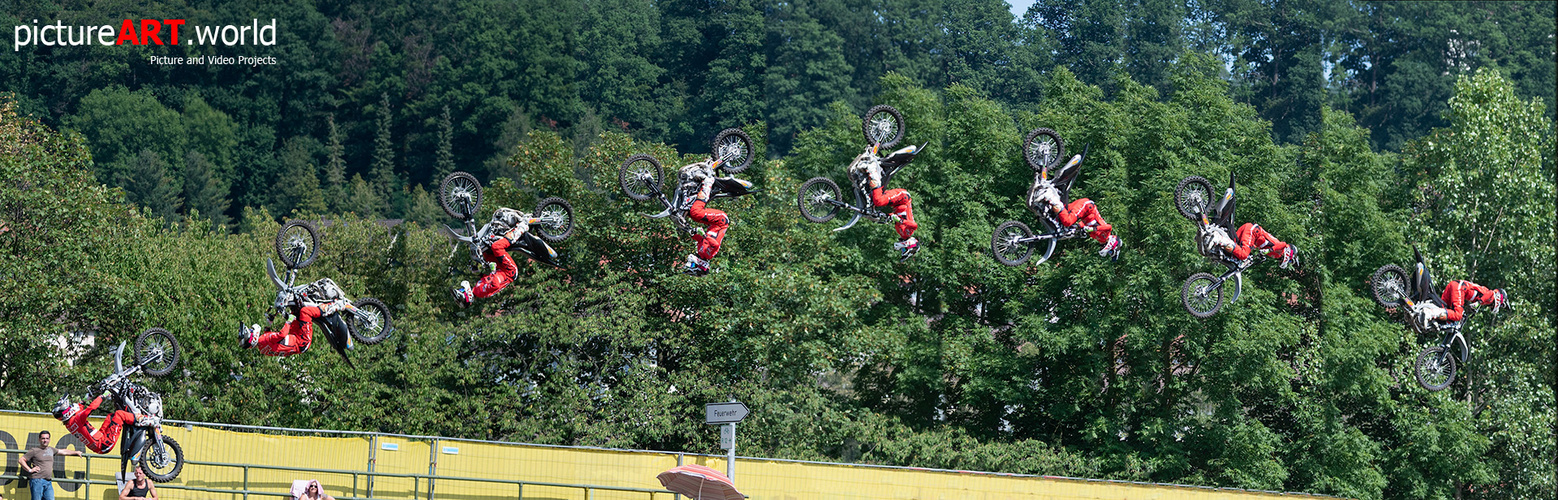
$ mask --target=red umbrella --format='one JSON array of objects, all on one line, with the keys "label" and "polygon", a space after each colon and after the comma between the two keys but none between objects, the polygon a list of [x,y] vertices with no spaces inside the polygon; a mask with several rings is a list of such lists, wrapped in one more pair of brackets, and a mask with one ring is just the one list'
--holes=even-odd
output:
[{"label": "red umbrella", "polygon": [[664,487],[668,490],[688,496],[692,500],[744,500],[745,496],[736,489],[732,481],[724,475],[709,467],[698,465],[682,465],[661,473],[657,477]]}]

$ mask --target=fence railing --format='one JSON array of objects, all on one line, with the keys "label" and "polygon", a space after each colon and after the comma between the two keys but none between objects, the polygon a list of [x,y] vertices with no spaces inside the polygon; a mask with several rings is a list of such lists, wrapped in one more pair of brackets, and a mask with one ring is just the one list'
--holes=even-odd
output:
[{"label": "fence railing", "polygon": [[[291,492],[261,491],[249,489],[250,470],[265,470],[352,476],[350,495],[333,495],[339,500],[376,500],[374,496],[359,496],[359,492],[371,492],[363,478],[392,478],[412,480],[411,500],[432,500],[431,485],[435,482],[462,482],[509,485],[515,486],[514,499],[523,499],[525,486],[581,490],[583,500],[593,500],[595,491],[605,491],[644,494],[648,500],[663,498],[680,499],[681,495],[668,490],[597,485],[464,477],[423,474],[397,473],[248,464],[240,464],[186,460],[185,465],[243,469],[242,489],[211,488],[174,484],[157,484],[158,489],[239,495],[246,500],[251,496],[292,497]],[[116,455],[84,453],[83,457],[87,459],[83,479],[67,478],[52,478],[52,482],[118,487],[118,482],[92,479],[92,464],[94,459],[109,459],[116,463],[122,458]],[[19,475],[0,474],[0,480],[25,480]],[[0,454],[22,454],[28,450],[0,449]],[[83,497],[93,498],[88,490]],[[422,486],[430,486],[425,491]]]}]

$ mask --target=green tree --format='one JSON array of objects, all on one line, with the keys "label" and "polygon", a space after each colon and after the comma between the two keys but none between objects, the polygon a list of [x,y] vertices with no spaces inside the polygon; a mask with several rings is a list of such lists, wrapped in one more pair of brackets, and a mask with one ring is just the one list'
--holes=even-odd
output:
[{"label": "green tree", "polygon": [[158,153],[149,149],[143,149],[139,154],[124,161],[113,169],[121,173],[115,183],[123,187],[128,201],[145,208],[152,214],[170,223],[178,221],[177,213],[183,204],[183,198],[179,196],[182,191],[180,184],[170,171],[169,165],[163,161]]},{"label": "green tree", "polygon": [[314,159],[316,152],[322,148],[318,142],[309,137],[295,137],[287,140],[280,155],[284,173],[276,186],[274,208],[276,213],[293,215],[306,214],[323,214],[327,209],[317,174],[318,169],[315,165]]},{"label": "green tree", "polygon": [[217,226],[225,225],[229,219],[225,214],[230,202],[226,197],[228,190],[225,184],[217,175],[215,167],[198,151],[192,149],[185,154],[183,177],[184,198],[190,211],[197,212]]},{"label": "green tree", "polygon": [[382,199],[388,200],[392,194],[392,189],[396,185],[395,156],[392,134],[393,120],[388,92],[381,94],[381,98],[375,111],[377,117],[376,126],[376,137],[374,143],[373,161],[369,176],[377,194]]},{"label": "green tree", "polygon": [[152,151],[160,158],[182,159],[188,139],[181,116],[176,112],[167,108],[147,90],[131,91],[122,86],[113,86],[94,91],[81,99],[77,113],[64,119],[66,127],[79,131],[85,136],[97,166],[96,174],[101,182],[116,185],[130,173],[126,169],[136,162],[143,151]]},{"label": "green tree", "polygon": [[449,108],[445,105],[440,118],[439,139],[437,153],[437,163],[433,181],[438,182],[455,170],[455,166],[452,151],[453,129]]}]

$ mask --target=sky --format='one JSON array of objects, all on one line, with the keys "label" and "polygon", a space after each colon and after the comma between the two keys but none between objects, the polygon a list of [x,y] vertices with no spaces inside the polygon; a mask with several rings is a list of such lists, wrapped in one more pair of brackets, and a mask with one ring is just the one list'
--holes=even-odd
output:
[{"label": "sky", "polygon": [[1010,9],[1014,16],[1020,19],[1026,11],[1036,0],[1007,0],[1007,2],[1010,6]]}]

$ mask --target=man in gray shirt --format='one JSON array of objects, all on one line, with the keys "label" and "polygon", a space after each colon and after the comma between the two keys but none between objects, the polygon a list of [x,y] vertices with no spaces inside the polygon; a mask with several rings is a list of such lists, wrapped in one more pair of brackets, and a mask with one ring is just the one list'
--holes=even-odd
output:
[{"label": "man in gray shirt", "polygon": [[27,477],[32,500],[54,500],[54,493],[51,480],[54,469],[54,460],[56,456],[82,456],[81,451],[69,450],[62,450],[51,446],[51,435],[48,430],[38,432],[38,447],[31,449],[24,455],[20,464],[24,471],[24,476]]}]

